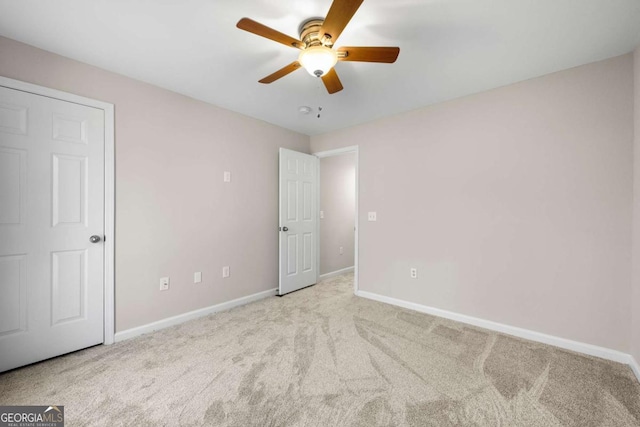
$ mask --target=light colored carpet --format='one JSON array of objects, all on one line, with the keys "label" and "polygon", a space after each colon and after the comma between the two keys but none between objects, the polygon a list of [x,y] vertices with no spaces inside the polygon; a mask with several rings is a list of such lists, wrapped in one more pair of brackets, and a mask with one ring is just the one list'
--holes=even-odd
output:
[{"label": "light colored carpet", "polygon": [[0,375],[0,404],[64,404],[67,425],[134,426],[142,425],[297,426],[640,426],[640,385],[627,366],[581,355],[352,296],[352,275],[344,275],[281,298],[275,297],[110,346],[100,346]]}]

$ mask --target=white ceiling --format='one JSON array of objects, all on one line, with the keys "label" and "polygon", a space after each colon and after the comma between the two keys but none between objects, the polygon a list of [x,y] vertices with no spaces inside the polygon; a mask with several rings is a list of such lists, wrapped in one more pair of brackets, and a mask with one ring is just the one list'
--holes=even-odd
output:
[{"label": "white ceiling", "polygon": [[[237,29],[234,24],[242,17],[248,17],[296,38],[300,22],[310,17],[325,16],[332,2],[328,0],[0,0],[0,34],[62,55],[162,87],[306,134],[315,135],[595,61],[627,53],[640,43],[640,0],[365,0],[335,46],[399,46],[401,51],[396,64],[337,63],[336,68],[345,90],[329,96],[321,82],[301,69],[269,85],[259,84],[257,80],[296,60],[297,50]],[[323,107],[322,118],[298,114],[298,106]]]}]

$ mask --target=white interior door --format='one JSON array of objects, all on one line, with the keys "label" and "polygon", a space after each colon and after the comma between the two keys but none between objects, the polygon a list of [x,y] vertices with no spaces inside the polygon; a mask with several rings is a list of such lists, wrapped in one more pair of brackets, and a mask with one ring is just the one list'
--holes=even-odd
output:
[{"label": "white interior door", "polygon": [[99,109],[7,88],[0,87],[0,372],[103,342],[104,256],[103,244],[104,224],[104,111]]},{"label": "white interior door", "polygon": [[318,157],[282,148],[280,148],[280,240],[279,294],[282,295],[315,284],[317,280],[317,219]]}]

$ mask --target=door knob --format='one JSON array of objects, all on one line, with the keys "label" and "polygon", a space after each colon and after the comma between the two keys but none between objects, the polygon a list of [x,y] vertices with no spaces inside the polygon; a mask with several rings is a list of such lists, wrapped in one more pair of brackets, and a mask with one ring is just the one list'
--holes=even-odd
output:
[{"label": "door knob", "polygon": [[289,230],[288,227],[284,226],[286,227],[283,227],[283,231],[287,232]]},{"label": "door knob", "polygon": [[101,237],[97,235],[92,235],[90,238],[90,242],[95,243],[97,243],[101,241]]}]

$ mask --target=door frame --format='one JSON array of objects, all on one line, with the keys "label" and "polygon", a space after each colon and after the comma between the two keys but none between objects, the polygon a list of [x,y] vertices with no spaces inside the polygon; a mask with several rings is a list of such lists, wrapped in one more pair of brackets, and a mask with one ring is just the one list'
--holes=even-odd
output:
[{"label": "door frame", "polygon": [[114,118],[114,105],[112,104],[33,84],[0,76],[0,86],[25,92],[104,110],[104,172],[105,176],[104,187],[104,278],[104,327],[103,344],[114,344],[115,326],[115,186],[115,161]]},{"label": "door frame", "polygon": [[[359,200],[359,145],[354,145],[335,149],[311,153],[319,159],[351,153],[355,153],[355,225],[355,239],[354,246],[355,250],[354,257],[354,294],[358,293],[359,287]],[[317,226],[317,256],[318,276],[320,273],[320,222],[318,219]],[[321,168],[319,162],[317,182],[317,200],[318,212],[320,209],[320,172]]]}]

